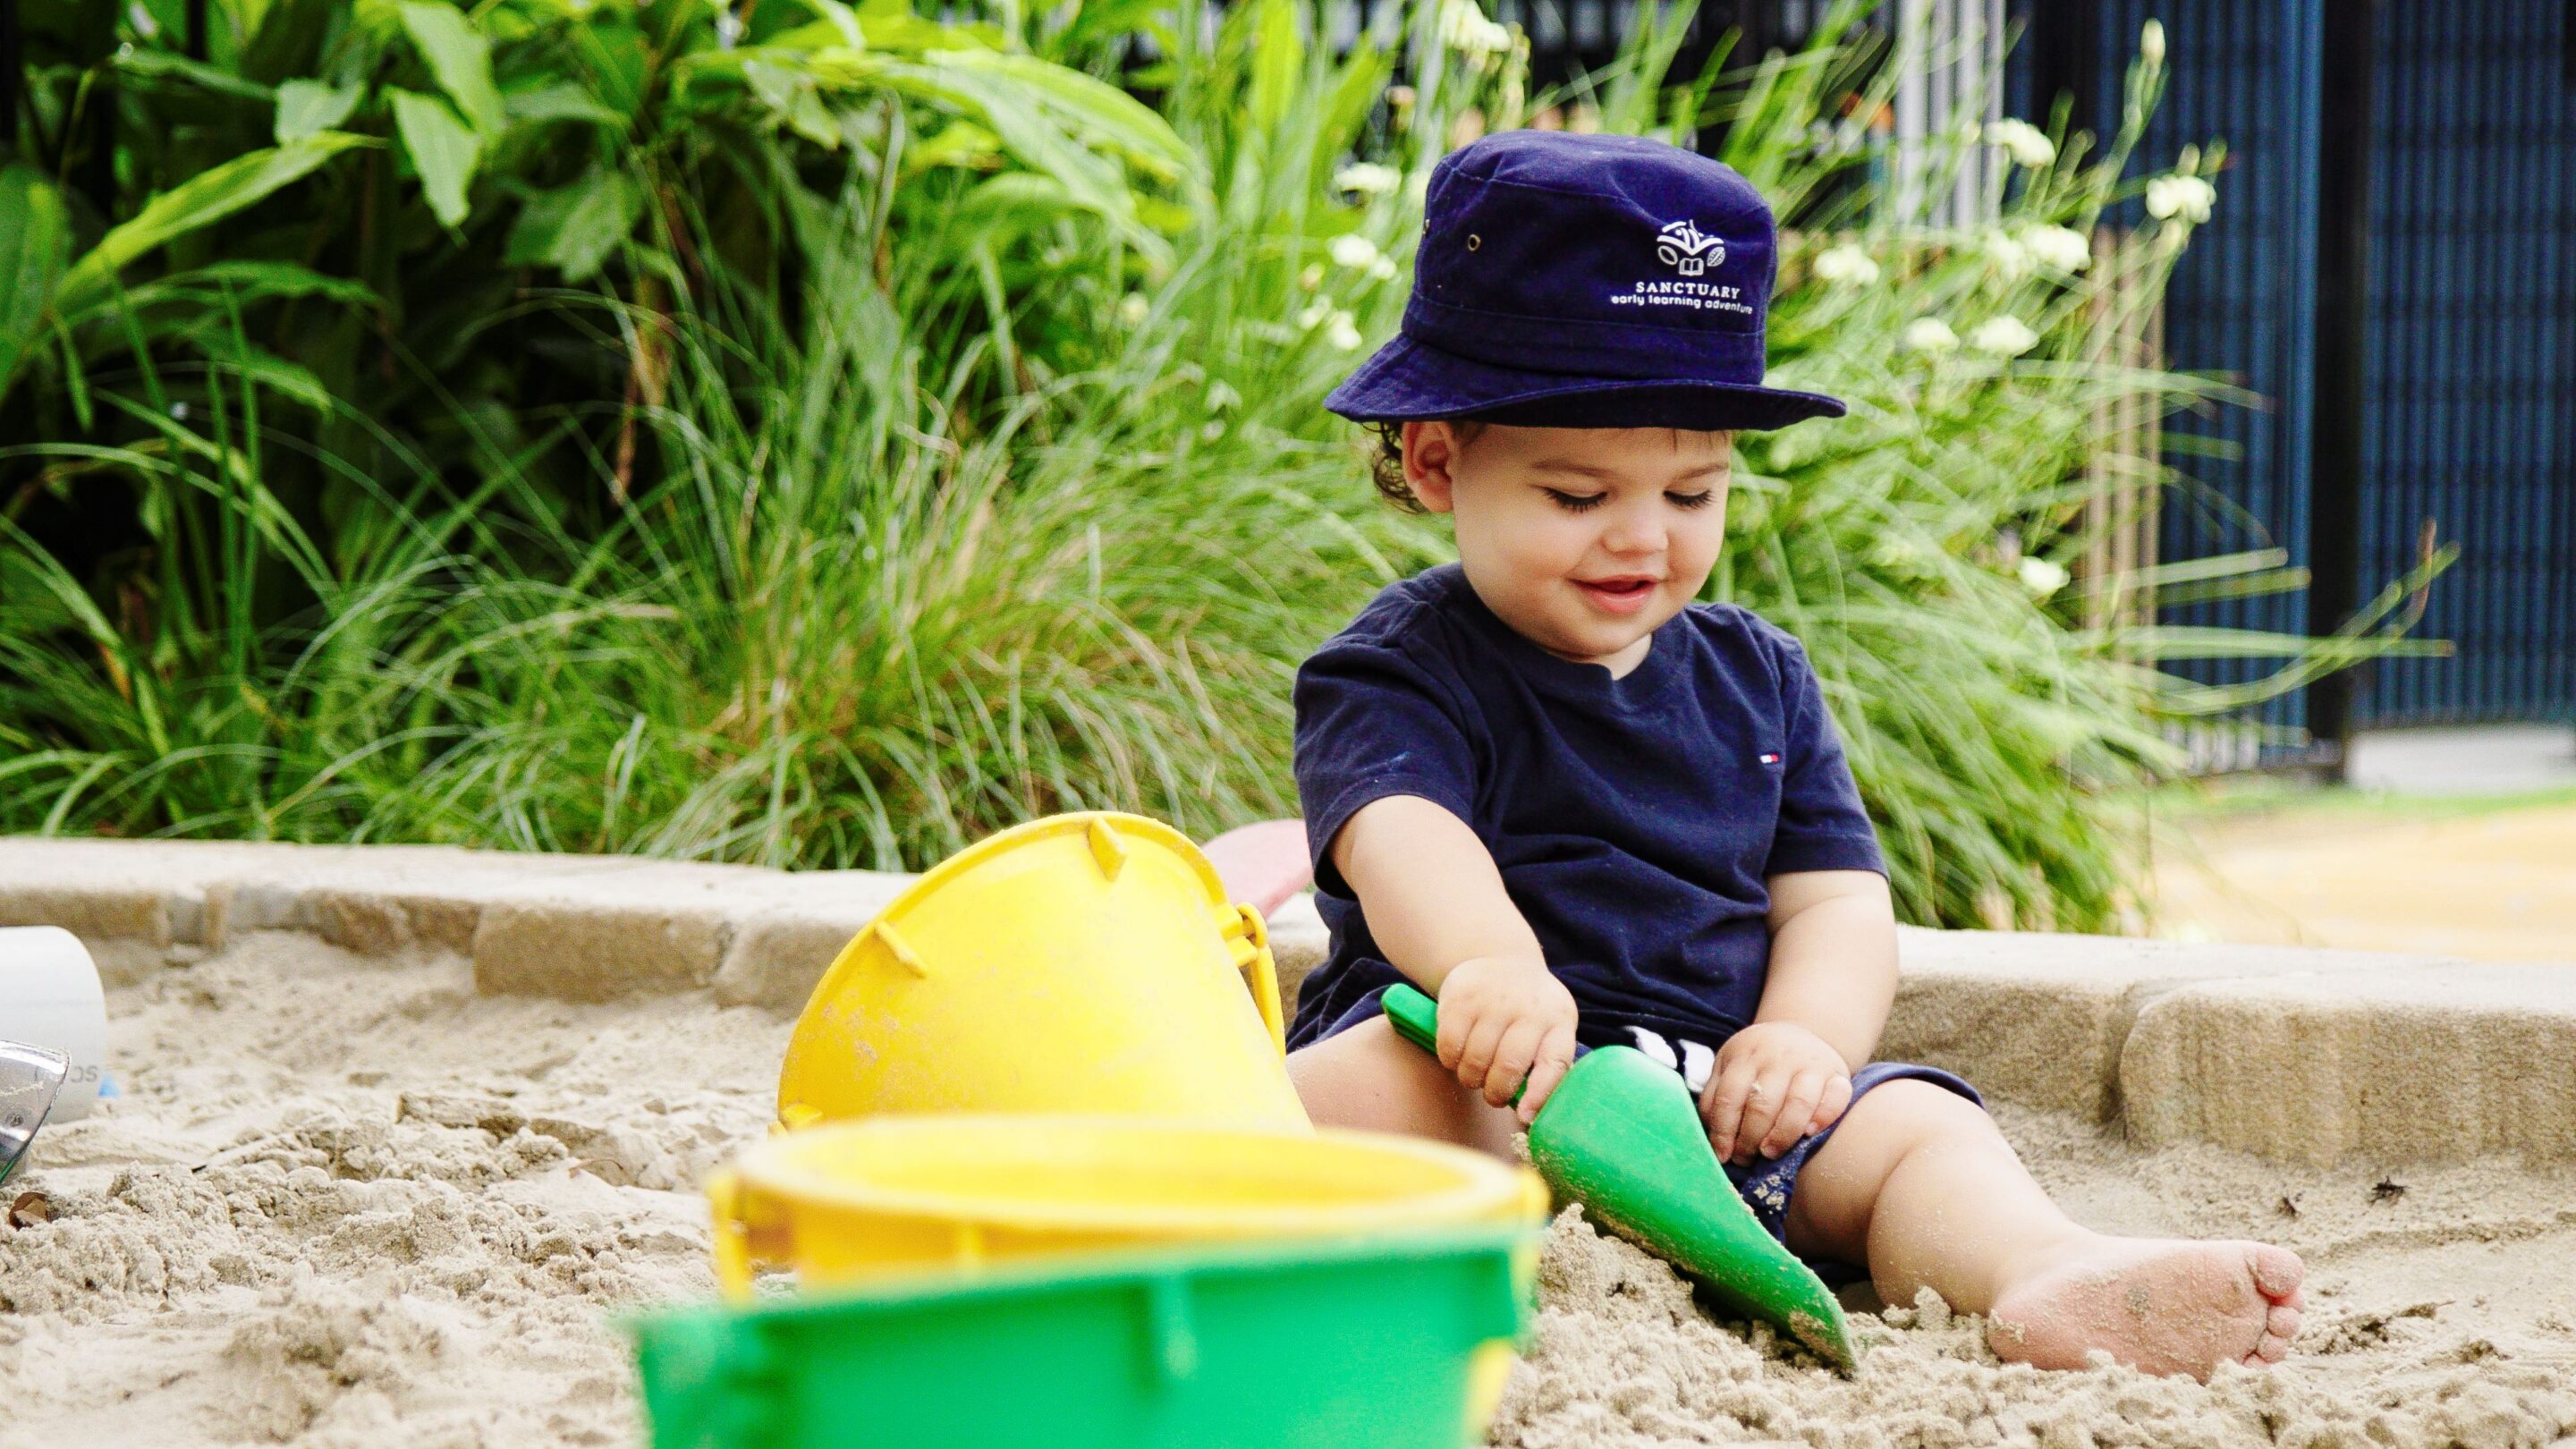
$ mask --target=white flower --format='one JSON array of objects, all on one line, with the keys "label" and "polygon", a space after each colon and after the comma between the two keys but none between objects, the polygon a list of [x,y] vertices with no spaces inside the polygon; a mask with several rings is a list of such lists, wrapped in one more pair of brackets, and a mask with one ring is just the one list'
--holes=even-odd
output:
[{"label": "white flower", "polygon": [[2005,358],[2021,356],[2037,344],[2037,335],[2019,319],[2009,316],[1998,316],[1989,319],[1973,329],[1968,339],[1969,344],[1981,351]]},{"label": "white flower", "polygon": [[1207,406],[1214,412],[1224,412],[1230,410],[1240,403],[1240,395],[1226,382],[1220,379],[1214,382],[1207,388],[1205,396]]},{"label": "white flower", "polygon": [[1865,288],[1880,277],[1880,268],[1864,249],[1855,243],[1844,243],[1819,254],[1813,264],[1814,275],[1826,282]]},{"label": "white flower", "polygon": [[2028,273],[2031,265],[2030,253],[2020,242],[2007,235],[1996,233],[1986,238],[1985,249],[1989,259],[2006,281],[2016,280]]},{"label": "white flower", "polygon": [[2143,23],[2140,39],[2140,52],[2142,59],[2151,65],[2160,65],[2167,55],[2165,30],[2159,19],[2149,18]]},{"label": "white flower", "polygon": [[1466,49],[1471,41],[1479,36],[1485,17],[1480,6],[1472,0],[1448,0],[1440,8],[1437,20],[1437,36],[1443,44],[1455,49]]},{"label": "white flower", "polygon": [[1326,301],[1318,300],[1311,303],[1297,314],[1296,323],[1301,330],[1310,331],[1321,325],[1333,314],[1335,309]]},{"label": "white flower", "polygon": [[1327,341],[1336,349],[1344,352],[1355,351],[1362,345],[1363,339],[1356,327],[1353,315],[1346,311],[1337,310],[1332,315],[1326,327]]},{"label": "white flower", "polygon": [[1138,293],[1130,292],[1123,297],[1118,307],[1118,318],[1122,325],[1131,329],[1141,325],[1149,316],[1150,306],[1146,298]]},{"label": "white flower", "polygon": [[1988,123],[1984,129],[1984,138],[1988,143],[2006,149],[2017,164],[2034,169],[2047,166],[2054,161],[2057,150],[2046,134],[2026,121],[2015,119],[2004,119]]},{"label": "white flower", "polygon": [[1945,353],[1953,350],[1960,344],[1957,335],[1947,324],[1938,318],[1926,317],[1917,319],[1905,328],[1902,334],[1903,345],[1914,350],[1927,353]]},{"label": "white flower", "polygon": [[1298,276],[1297,281],[1301,288],[1311,291],[1320,286],[1324,276],[1324,269],[1321,263],[1313,263],[1302,269]]},{"label": "white flower", "polygon": [[1333,262],[1342,267],[1352,269],[1365,269],[1379,259],[1380,251],[1367,237],[1356,234],[1346,234],[1334,238],[1328,243],[1327,252]]},{"label": "white flower", "polygon": [[2020,234],[2020,243],[2040,264],[2062,273],[2078,272],[2088,267],[2091,259],[2089,244],[2083,234],[2069,228],[2051,225],[2029,227]]},{"label": "white flower", "polygon": [[1397,275],[1397,267],[1394,258],[1382,255],[1378,259],[1370,264],[1367,270],[1369,276],[1380,281],[1392,280]]},{"label": "white flower", "polygon": [[1446,0],[1440,11],[1438,25],[1439,38],[1444,45],[1472,57],[1483,57],[1508,53],[1512,47],[1511,33],[1507,27],[1488,19],[1476,0]]},{"label": "white flower", "polygon": [[1901,536],[1886,536],[1872,546],[1869,556],[1872,563],[1884,569],[1919,577],[1928,575],[1937,558],[1932,552]]},{"label": "white flower", "polygon": [[2193,175],[2170,175],[2151,179],[2146,190],[2145,205],[2149,215],[2158,219],[2179,219],[2195,225],[2207,222],[2216,196],[2214,187],[2207,181]]},{"label": "white flower", "polygon": [[2037,598],[2047,598],[2066,585],[2070,575],[2064,567],[2036,555],[2025,555],[2020,561],[2017,572],[2020,582]]},{"label": "white flower", "polygon": [[1334,176],[1334,186],[1339,190],[1370,195],[1384,195],[1392,193],[1401,182],[1402,176],[1395,168],[1377,163],[1355,163],[1342,169]]}]

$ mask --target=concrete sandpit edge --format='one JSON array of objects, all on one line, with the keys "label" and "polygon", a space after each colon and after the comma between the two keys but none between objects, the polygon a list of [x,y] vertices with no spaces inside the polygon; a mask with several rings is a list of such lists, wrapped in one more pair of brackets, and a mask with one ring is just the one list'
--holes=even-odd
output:
[{"label": "concrete sandpit edge", "polygon": [[[2576,1161],[2576,1119],[2546,1106],[2576,1100],[2576,967],[2479,963],[2450,958],[2068,935],[1900,929],[1903,981],[1879,1054],[1955,1069],[1998,1100],[2115,1123],[2144,1145],[2199,1140],[2281,1161],[2321,1167],[2389,1149],[2365,1129],[2372,1119],[2444,1123],[2399,1154],[2409,1161],[2459,1161],[2505,1152],[2536,1161]],[[191,963],[245,930],[303,931],[363,957],[445,950],[471,959],[476,991],[584,1002],[705,991],[718,1003],[795,1013],[836,951],[912,877],[871,871],[785,872],[738,866],[426,847],[98,841],[0,837],[0,925],[59,925],[80,936],[112,983]],[[1310,901],[1298,899],[1277,913],[1270,930],[1287,996],[1327,948]],[[2414,1069],[2430,1052],[2444,1064],[2440,1072]]]}]

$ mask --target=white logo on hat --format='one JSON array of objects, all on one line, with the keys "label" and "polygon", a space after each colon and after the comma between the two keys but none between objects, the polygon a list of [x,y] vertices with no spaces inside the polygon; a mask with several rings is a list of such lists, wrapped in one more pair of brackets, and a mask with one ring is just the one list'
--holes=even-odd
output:
[{"label": "white logo on hat", "polygon": [[1722,238],[1701,233],[1692,221],[1686,219],[1665,225],[1657,236],[1657,254],[1660,260],[1675,267],[1682,276],[1700,276],[1709,265],[1723,265],[1726,254]]}]

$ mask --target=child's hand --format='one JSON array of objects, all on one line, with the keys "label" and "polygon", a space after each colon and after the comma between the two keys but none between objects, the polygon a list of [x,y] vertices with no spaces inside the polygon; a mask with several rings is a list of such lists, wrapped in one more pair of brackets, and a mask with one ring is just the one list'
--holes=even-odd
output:
[{"label": "child's hand", "polygon": [[1700,1111],[1712,1145],[1721,1161],[1749,1163],[1757,1156],[1774,1158],[1808,1134],[1830,1127],[1850,1104],[1851,1085],[1848,1065],[1835,1049],[1809,1030],[1787,1021],[1753,1024],[1732,1035],[1718,1052],[1715,1068],[1701,1097]]},{"label": "child's hand", "polygon": [[1539,960],[1517,957],[1479,957],[1463,961],[1446,973],[1439,990],[1437,1058],[1467,1089],[1478,1091],[1493,1107],[1511,1105],[1514,1091],[1528,1081],[1517,1111],[1524,1125],[1530,1121],[1573,1061],[1578,1010],[1570,993]]}]

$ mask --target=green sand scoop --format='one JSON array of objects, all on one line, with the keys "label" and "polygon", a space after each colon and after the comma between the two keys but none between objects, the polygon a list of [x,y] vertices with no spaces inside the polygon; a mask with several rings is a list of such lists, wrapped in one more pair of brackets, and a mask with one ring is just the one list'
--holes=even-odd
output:
[{"label": "green sand scoop", "polygon": [[[1632,1048],[1614,1045],[1590,1050],[1577,1058],[1528,1128],[1531,1159],[1556,1192],[1583,1205],[1594,1220],[1676,1266],[1704,1285],[1730,1308],[1773,1324],[1835,1366],[1849,1372],[1859,1359],[1840,1304],[1823,1282],[1766,1230],[1738,1194],[1714,1152],[1688,1089],[1677,1074]],[[1384,1010],[1400,1036],[1427,1051],[1436,1050],[1436,1004],[1417,990],[1399,983],[1384,993]]]}]

